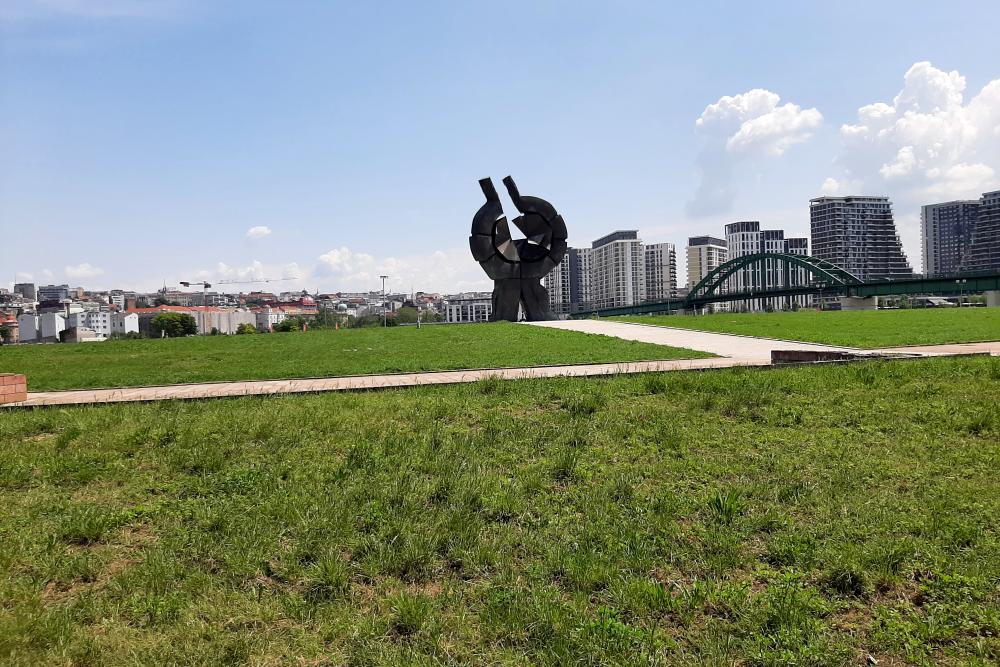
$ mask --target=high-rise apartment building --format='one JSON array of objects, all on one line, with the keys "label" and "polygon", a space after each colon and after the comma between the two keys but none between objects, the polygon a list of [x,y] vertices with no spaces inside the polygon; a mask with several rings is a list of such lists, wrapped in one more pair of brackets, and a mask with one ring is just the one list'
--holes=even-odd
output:
[{"label": "high-rise apartment building", "polygon": [[1000,190],[984,193],[979,201],[979,205],[976,222],[969,247],[962,266],[962,271],[979,272],[1000,271]]},{"label": "high-rise apartment building", "polygon": [[726,240],[708,236],[689,237],[686,254],[687,264],[687,288],[692,288],[709,273],[728,260],[728,252]]},{"label": "high-rise apartment building", "polygon": [[553,312],[557,314],[565,314],[571,311],[570,275],[571,269],[568,251],[562,262],[544,277],[542,282],[548,293],[550,306]]},{"label": "high-rise apartment building", "polygon": [[810,200],[812,251],[814,257],[830,262],[866,281],[907,278],[912,277],[913,272],[905,256],[894,222],[891,203],[887,197],[854,196],[840,197],[825,196]]},{"label": "high-rise apartment building", "polygon": [[959,272],[970,247],[980,205],[980,200],[964,200],[921,206],[922,253],[922,270],[926,276],[940,276]]},{"label": "high-rise apartment building", "polygon": [[563,261],[544,278],[543,282],[549,293],[549,301],[554,312],[558,314],[568,314],[587,310],[591,308],[591,269],[590,262],[591,248],[568,248]]},{"label": "high-rise apartment building", "polygon": [[567,259],[570,263],[570,312],[591,309],[593,300],[592,281],[592,248],[570,248],[567,253]]},{"label": "high-rise apartment building", "polygon": [[645,256],[642,243],[638,236],[637,230],[620,230],[593,241],[591,255],[591,284],[593,307],[599,309],[627,306],[641,303],[646,300]]},{"label": "high-rise apartment building", "polygon": [[[804,238],[785,238],[783,230],[761,230],[759,221],[740,221],[725,226],[727,252],[730,260],[747,255],[766,253],[808,255],[808,240]],[[746,293],[806,285],[809,280],[809,273],[804,269],[778,258],[768,258],[760,262],[738,269],[727,279],[726,288],[729,292]],[[796,304],[800,306],[808,305],[808,296],[802,295],[793,297],[770,297],[766,299],[749,299],[741,305],[751,310],[761,310],[769,308],[786,308]]]},{"label": "high-rise apartment building", "polygon": [[644,244],[646,287],[645,300],[651,302],[663,301],[676,296],[677,284],[676,251],[674,244],[669,243]]}]

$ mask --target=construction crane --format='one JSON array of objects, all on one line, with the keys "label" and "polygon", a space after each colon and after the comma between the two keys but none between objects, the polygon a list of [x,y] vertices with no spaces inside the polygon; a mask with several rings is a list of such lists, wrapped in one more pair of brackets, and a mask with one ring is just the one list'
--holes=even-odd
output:
[{"label": "construction crane", "polygon": [[264,283],[277,282],[291,280],[295,280],[295,278],[289,278],[267,279],[239,280],[222,280],[217,282],[217,284],[243,284]]}]

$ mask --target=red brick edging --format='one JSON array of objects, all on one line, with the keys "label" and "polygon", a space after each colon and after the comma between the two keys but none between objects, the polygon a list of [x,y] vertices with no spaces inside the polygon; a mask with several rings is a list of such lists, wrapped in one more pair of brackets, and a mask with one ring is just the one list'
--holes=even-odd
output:
[{"label": "red brick edging", "polygon": [[27,385],[26,376],[22,374],[0,374],[0,404],[19,402],[27,400]]}]

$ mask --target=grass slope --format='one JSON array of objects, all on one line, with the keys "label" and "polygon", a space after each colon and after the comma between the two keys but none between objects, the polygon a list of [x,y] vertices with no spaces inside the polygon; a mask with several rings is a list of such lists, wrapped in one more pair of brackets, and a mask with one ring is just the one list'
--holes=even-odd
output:
[{"label": "grass slope", "polygon": [[331,376],[458,369],[708,357],[707,353],[599,336],[505,323],[472,325],[329,330],[262,335],[199,337],[159,340],[113,341],[86,344],[0,347],[0,372],[26,373],[30,391],[167,384],[208,381]]},{"label": "grass slope", "polygon": [[699,316],[640,316],[619,318],[627,321],[698,330],[812,342],[863,348],[870,348],[1000,340],[1000,308],[963,308],[959,309],[923,309],[883,311],[820,311],[806,310],[795,312],[718,314]]},{"label": "grass slope", "polygon": [[996,520],[1000,513],[1000,359],[966,358],[784,369],[508,382],[379,392],[10,412],[0,415],[0,662],[7,664],[626,664],[842,665],[847,664],[996,664],[1000,657],[1000,537]]}]

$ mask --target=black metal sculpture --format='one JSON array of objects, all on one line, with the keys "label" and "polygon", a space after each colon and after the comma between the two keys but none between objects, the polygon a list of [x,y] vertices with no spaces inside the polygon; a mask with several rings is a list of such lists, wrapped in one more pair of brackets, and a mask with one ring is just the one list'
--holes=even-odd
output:
[{"label": "black metal sculpture", "polygon": [[522,214],[512,221],[526,238],[513,240],[499,197],[490,178],[481,179],[479,183],[487,200],[474,216],[470,241],[472,254],[495,284],[492,299],[492,320],[517,321],[521,305],[527,321],[552,320],[556,318],[550,307],[548,293],[540,280],[560,263],[567,249],[567,231],[564,221],[549,202],[537,197],[521,196],[512,178],[508,175],[503,181],[517,210]]}]

